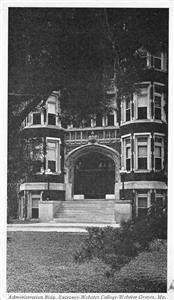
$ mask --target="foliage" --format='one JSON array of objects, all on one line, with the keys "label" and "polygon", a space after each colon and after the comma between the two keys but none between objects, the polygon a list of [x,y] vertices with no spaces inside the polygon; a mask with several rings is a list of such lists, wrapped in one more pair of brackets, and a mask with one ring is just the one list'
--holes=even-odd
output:
[{"label": "foliage", "polygon": [[148,249],[149,243],[155,239],[167,239],[167,210],[162,206],[155,204],[154,203],[147,216],[143,218],[137,218],[133,220],[125,222],[122,224],[121,228],[113,228],[109,227],[105,228],[88,228],[89,236],[81,246],[80,250],[77,251],[75,255],[75,261],[82,262],[93,257],[97,257],[103,260],[104,262],[109,264],[114,269],[119,269],[130,261],[134,257],[139,253],[145,249]]},{"label": "foliage", "polygon": [[120,286],[125,285],[125,292],[137,292],[141,293],[146,292],[166,292],[167,284],[167,245],[166,241],[154,240],[150,246],[150,251],[142,252],[135,258],[131,260],[128,264],[121,269],[119,273],[115,273],[114,277],[117,282]]},{"label": "foliage", "polygon": [[[16,119],[11,112],[17,107],[28,101],[28,105],[17,116],[18,120],[22,120],[32,108],[32,106],[36,106],[42,99],[46,100],[49,94],[54,90],[60,90],[63,110],[67,111],[68,116],[79,114],[80,119],[99,110],[106,108],[110,100],[106,94],[111,77],[117,87],[119,95],[129,94],[133,87],[132,85],[137,79],[140,74],[138,66],[140,61],[139,56],[135,56],[135,51],[143,46],[148,50],[154,52],[162,47],[167,49],[168,27],[168,9],[124,9],[114,8],[110,9],[96,8],[83,9],[75,8],[9,8],[9,113],[12,125]],[[20,124],[19,121],[14,124]],[[25,114],[21,114],[24,110]]]},{"label": "foliage", "polygon": [[8,222],[10,221],[10,217],[16,218],[18,215],[18,206],[19,190],[20,184],[24,182],[27,179],[29,182],[31,177],[34,172],[34,168],[39,164],[40,166],[44,164],[43,159],[44,161],[43,147],[42,138],[36,138],[22,139],[20,135],[20,130],[16,131],[9,131],[8,152],[8,172],[7,195],[7,214]]}]

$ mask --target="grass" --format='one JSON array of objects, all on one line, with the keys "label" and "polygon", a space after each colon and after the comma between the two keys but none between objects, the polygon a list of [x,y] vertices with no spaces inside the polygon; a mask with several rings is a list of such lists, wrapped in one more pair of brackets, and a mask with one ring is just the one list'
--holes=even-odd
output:
[{"label": "grass", "polygon": [[75,263],[73,257],[75,251],[79,246],[81,242],[85,239],[85,235],[52,232],[48,233],[37,232],[9,232],[8,237],[12,239],[8,242],[7,269],[7,282],[8,292],[33,292],[38,293],[47,292],[51,293],[84,292],[99,292],[99,289],[103,287],[98,285],[101,279],[107,281],[104,275],[105,271],[108,267],[97,259],[80,265]]},{"label": "grass", "polygon": [[[82,293],[86,292],[90,293],[127,292],[141,292],[144,288],[142,281],[152,278],[156,285],[156,279],[165,283],[166,277],[166,253],[159,253],[159,251],[146,252],[142,253],[119,271],[114,274],[114,276],[106,277],[106,272],[109,271],[109,267],[97,258],[90,261],[87,261],[81,264],[75,263],[74,258],[74,253],[80,247],[80,243],[84,241],[86,235],[80,234],[76,234],[49,232],[50,233],[38,232],[8,232],[9,239],[7,253],[7,291],[11,293],[33,293],[60,293],[77,292]],[[138,284],[137,278],[141,277],[141,284]],[[150,291],[146,286],[146,292]],[[160,279],[158,273],[162,274]]]}]

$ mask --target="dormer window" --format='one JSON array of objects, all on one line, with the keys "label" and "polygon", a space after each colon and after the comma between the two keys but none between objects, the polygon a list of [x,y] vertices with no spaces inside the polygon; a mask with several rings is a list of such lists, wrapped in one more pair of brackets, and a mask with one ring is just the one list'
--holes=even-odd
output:
[{"label": "dormer window", "polygon": [[33,113],[33,125],[41,124],[41,113],[37,112]]},{"label": "dormer window", "polygon": [[141,59],[143,68],[144,67],[153,68],[156,70],[161,71],[167,71],[167,58],[166,53],[160,51],[152,54],[145,49],[141,48],[136,51],[136,52]]},{"label": "dormer window", "polygon": [[156,70],[157,69],[161,70],[162,68],[162,63],[161,56],[152,56],[152,60],[153,66]]},{"label": "dormer window", "polygon": [[158,53],[157,53],[151,56],[151,67],[152,67],[156,70],[166,71],[166,55],[164,53],[160,52]]},{"label": "dormer window", "polygon": [[56,125],[56,116],[57,115],[53,114],[48,113],[48,124],[51,125]]}]

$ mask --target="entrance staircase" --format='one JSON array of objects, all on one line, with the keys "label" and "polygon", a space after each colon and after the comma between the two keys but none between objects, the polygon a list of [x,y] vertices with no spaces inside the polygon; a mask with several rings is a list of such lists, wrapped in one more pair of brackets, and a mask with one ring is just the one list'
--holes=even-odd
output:
[{"label": "entrance staircase", "polygon": [[114,200],[98,199],[87,199],[83,200],[62,201],[61,204],[58,209],[54,216],[53,222],[58,223],[81,223],[92,224],[90,223],[97,224],[106,224],[110,225],[114,223],[115,223],[114,214]]}]

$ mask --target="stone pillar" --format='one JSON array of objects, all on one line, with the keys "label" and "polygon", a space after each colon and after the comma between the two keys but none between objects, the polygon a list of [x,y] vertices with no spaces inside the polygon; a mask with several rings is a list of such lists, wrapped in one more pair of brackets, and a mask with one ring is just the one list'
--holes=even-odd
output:
[{"label": "stone pillar", "polygon": [[55,212],[57,212],[57,211],[61,205],[61,202],[59,201],[40,201],[39,204],[39,218],[40,222],[48,222],[52,220],[53,220]]},{"label": "stone pillar", "polygon": [[65,200],[72,200],[72,183],[66,183],[65,186]]},{"label": "stone pillar", "polygon": [[119,196],[120,192],[120,183],[119,182],[115,182],[115,200],[118,201],[119,201],[120,197],[120,194]]},{"label": "stone pillar", "polygon": [[120,200],[115,202],[115,219],[116,223],[121,223],[123,221],[127,221],[131,219],[132,219],[132,207],[131,200]]}]

